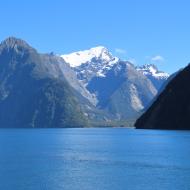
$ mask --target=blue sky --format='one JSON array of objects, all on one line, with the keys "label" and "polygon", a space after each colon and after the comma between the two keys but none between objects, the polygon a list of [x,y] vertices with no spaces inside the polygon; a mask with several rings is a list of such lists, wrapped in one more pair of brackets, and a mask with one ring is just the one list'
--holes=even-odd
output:
[{"label": "blue sky", "polygon": [[10,36],[18,37],[24,39],[41,52],[49,52],[53,51],[59,54],[69,53],[74,51],[81,50],[100,45],[106,46],[113,54],[125,59],[128,59],[140,65],[146,63],[156,63],[161,69],[171,73],[186,65],[190,62],[190,10],[190,0],[97,0],[34,0],[30,1],[22,0],[0,0],[0,41]]}]

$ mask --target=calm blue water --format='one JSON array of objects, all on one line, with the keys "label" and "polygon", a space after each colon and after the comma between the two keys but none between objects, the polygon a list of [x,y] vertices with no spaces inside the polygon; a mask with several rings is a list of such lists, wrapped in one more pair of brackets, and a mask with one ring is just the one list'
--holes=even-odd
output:
[{"label": "calm blue water", "polygon": [[11,130],[0,129],[0,190],[190,190],[190,132],[182,131],[161,131],[125,129],[120,128],[118,129],[114,128],[112,129],[23,129]]}]

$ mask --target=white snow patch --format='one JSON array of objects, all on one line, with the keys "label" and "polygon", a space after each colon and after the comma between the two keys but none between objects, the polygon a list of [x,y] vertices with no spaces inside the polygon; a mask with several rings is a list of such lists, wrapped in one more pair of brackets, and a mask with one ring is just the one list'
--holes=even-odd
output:
[{"label": "white snow patch", "polygon": [[167,79],[169,76],[169,74],[165,72],[159,71],[155,65],[151,64],[147,64],[140,67],[137,67],[137,70],[140,71],[145,75],[151,75],[156,78],[159,79]]},{"label": "white snow patch", "polygon": [[61,56],[66,62],[70,64],[71,67],[77,67],[85,63],[89,62],[94,58],[98,58],[106,62],[112,61],[114,57],[112,55],[108,50],[108,49],[102,46],[97,46],[99,47],[92,48],[88,50],[80,51],[76,52],[66,55],[61,55]]}]

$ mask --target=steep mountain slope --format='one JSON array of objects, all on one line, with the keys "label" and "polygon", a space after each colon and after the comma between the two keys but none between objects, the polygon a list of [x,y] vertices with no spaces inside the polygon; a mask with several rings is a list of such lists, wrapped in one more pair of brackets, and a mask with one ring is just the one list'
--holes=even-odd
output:
[{"label": "steep mountain slope", "polygon": [[163,83],[158,91],[157,95],[155,96],[149,104],[144,111],[145,112],[154,102],[158,97],[164,90],[168,84],[180,71],[180,70],[172,74],[168,77],[166,81],[163,82],[165,83]]},{"label": "steep mountain slope", "polygon": [[74,95],[75,91],[68,83],[63,74],[59,66],[59,58],[53,55],[45,54],[40,54],[25,42],[19,39],[13,38],[8,38],[0,44],[0,127],[74,127],[81,127],[87,125],[87,121],[82,111],[77,99]]},{"label": "steep mountain slope", "polygon": [[139,111],[140,111],[146,107],[150,100],[156,95],[157,91],[149,80],[142,74],[136,71],[134,66],[128,62],[120,62],[114,65],[111,69],[104,73],[105,77],[95,77],[91,80],[87,86],[87,89],[92,93],[97,94],[98,101],[98,107],[104,109],[113,114],[117,116],[118,119],[129,119],[137,117]]},{"label": "steep mountain slope", "polygon": [[[97,101],[96,105],[100,110],[105,110],[109,113],[113,114],[118,119],[126,119],[133,118],[137,117],[140,111],[144,109],[157,93],[158,84],[154,86],[153,82],[148,77],[147,73],[143,72],[141,67],[137,69],[133,64],[126,61],[122,61],[118,58],[113,56],[105,47],[99,46],[101,47],[92,48],[88,50],[72,53],[68,55],[64,55],[61,57],[67,61],[73,69],[77,74],[78,80],[83,83],[87,90],[96,97]],[[156,77],[154,78],[154,82],[158,80],[160,85],[166,80],[166,76],[162,81],[162,75],[159,73],[154,73]]]},{"label": "steep mountain slope", "polygon": [[74,70],[72,69],[71,68],[69,64],[65,62],[64,63],[62,58],[57,57],[58,64],[65,78],[72,87],[79,93],[89,101],[92,105],[96,105],[97,101],[96,97],[88,91],[80,80],[78,80],[77,76]]},{"label": "steep mountain slope", "polygon": [[163,91],[152,105],[137,121],[135,125],[137,128],[158,129],[190,129],[190,124],[189,126],[190,120],[190,88],[188,88],[188,84],[190,80],[190,65],[188,65],[185,69],[178,73],[177,74],[167,85]]}]

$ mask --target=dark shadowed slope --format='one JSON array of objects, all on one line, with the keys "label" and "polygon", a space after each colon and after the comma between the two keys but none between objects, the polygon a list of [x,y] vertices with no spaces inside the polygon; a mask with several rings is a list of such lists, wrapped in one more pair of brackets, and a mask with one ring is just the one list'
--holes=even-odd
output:
[{"label": "dark shadowed slope", "polygon": [[136,128],[159,129],[182,129],[180,130],[190,129],[190,90],[189,86],[190,80],[190,65],[188,65],[185,69],[178,73],[169,83],[166,87],[164,91],[159,95],[157,99],[147,111],[137,120],[136,125],[135,123]]}]

